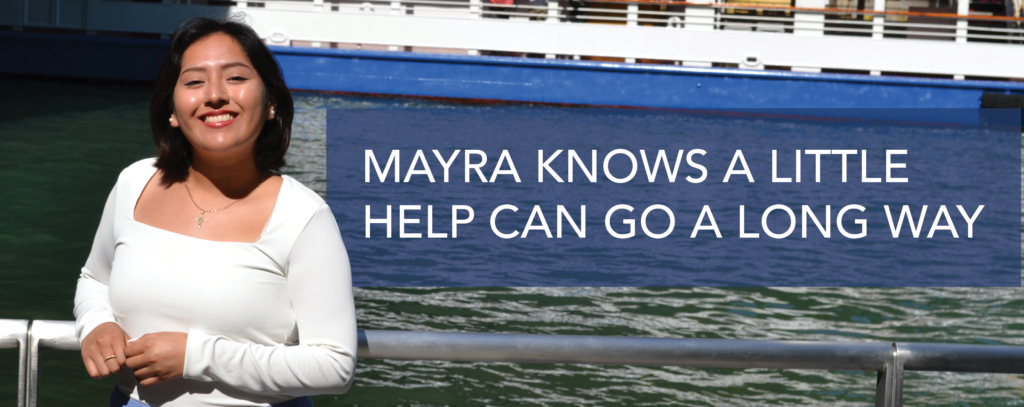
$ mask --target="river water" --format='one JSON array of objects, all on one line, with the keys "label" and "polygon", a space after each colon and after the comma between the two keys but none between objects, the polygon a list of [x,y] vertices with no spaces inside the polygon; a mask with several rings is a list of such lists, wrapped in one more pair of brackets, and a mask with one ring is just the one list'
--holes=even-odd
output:
[{"label": "river water", "polygon": [[[359,328],[443,331],[831,341],[902,341],[1024,345],[1024,297],[1020,288],[511,288],[355,289]],[[149,87],[72,82],[0,80],[0,303],[0,318],[71,320],[76,278],[89,250],[102,205],[119,172],[124,166],[154,153],[147,126]],[[854,371],[785,371],[758,369],[699,369],[660,367],[422,362],[362,360],[354,387],[346,395],[314,397],[316,406],[445,406],[526,405],[530,406],[621,405],[779,405],[864,406],[873,404],[875,373]],[[488,108],[416,100],[296,93],[296,116],[286,172],[320,194],[325,193],[325,108],[405,107],[431,109]],[[1024,383],[1021,376],[1007,375],[908,372],[904,400],[908,406],[1024,405]],[[104,405],[114,381],[89,379],[76,352],[45,351],[41,359],[41,402],[43,406]],[[0,405],[15,403],[17,353],[0,350]]]}]

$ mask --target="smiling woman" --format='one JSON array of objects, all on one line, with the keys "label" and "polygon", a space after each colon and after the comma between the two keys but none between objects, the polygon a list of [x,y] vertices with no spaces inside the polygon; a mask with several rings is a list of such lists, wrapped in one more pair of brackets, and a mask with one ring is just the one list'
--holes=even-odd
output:
[{"label": "smiling woman", "polygon": [[111,398],[110,406],[310,406],[309,394],[346,392],[355,369],[356,329],[349,263],[333,214],[320,197],[293,179],[277,174],[289,143],[293,104],[275,59],[255,33],[244,24],[197,18],[186,21],[175,33],[151,100],[150,121],[159,157],[138,162],[123,170],[107,201],[91,252],[79,280],[74,306],[83,360],[90,375],[97,378],[117,373],[119,382]]}]

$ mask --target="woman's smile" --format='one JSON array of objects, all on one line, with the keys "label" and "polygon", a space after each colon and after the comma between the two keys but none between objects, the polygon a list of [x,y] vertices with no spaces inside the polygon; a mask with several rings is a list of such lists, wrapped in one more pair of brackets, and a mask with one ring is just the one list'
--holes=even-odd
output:
[{"label": "woman's smile", "polygon": [[207,126],[213,128],[223,128],[233,123],[238,115],[238,113],[226,110],[216,110],[205,113],[199,116],[199,119]]}]

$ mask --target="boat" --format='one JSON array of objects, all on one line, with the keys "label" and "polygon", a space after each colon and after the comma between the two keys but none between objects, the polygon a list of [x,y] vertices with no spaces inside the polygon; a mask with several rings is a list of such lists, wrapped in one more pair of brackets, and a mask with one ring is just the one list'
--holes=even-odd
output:
[{"label": "boat", "polygon": [[152,82],[166,51],[168,36],[187,17],[241,18],[253,26],[275,52],[292,89],[350,93],[443,98],[483,102],[511,102],[690,109],[827,108],[964,108],[1024,106],[1024,29],[1015,0],[963,1],[938,9],[926,1],[768,0],[570,0],[504,5],[482,0],[419,0],[375,1],[271,0],[265,1],[165,0],[161,3],[99,0],[16,0],[0,6],[0,53],[16,57],[0,60],[0,73]]}]

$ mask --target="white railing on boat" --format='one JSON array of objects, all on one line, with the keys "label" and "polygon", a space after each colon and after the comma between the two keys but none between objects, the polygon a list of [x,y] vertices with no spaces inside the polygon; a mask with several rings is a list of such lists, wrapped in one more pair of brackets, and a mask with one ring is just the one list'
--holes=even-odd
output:
[{"label": "white railing on boat", "polygon": [[[0,5],[0,25],[20,29],[78,30],[84,34],[129,33],[168,36],[184,18],[197,15],[224,17],[245,12],[249,21],[270,44],[313,47],[558,58],[647,63],[664,63],[689,66],[789,70],[799,72],[837,72],[879,75],[919,75],[958,79],[1024,80],[1024,18],[972,14],[967,0],[958,1],[955,12],[923,12],[908,10],[886,10],[886,1],[865,0],[863,9],[826,7],[826,0],[709,0],[552,0],[538,6],[493,4],[486,0],[270,0],[262,1],[166,0],[162,3],[98,0],[12,0]],[[222,5],[191,5],[192,1]]]},{"label": "white railing on boat", "polygon": [[[746,368],[877,371],[875,406],[902,407],[904,371],[937,371],[1016,374],[1024,374],[1024,346],[865,342],[814,342],[758,340],[659,338],[395,331],[376,330],[360,330],[357,355],[361,359],[378,359],[491,362],[641,365],[717,368]],[[18,407],[38,407],[40,353],[41,349],[78,350],[74,321],[28,320],[0,320],[0,348],[20,349]]]}]

